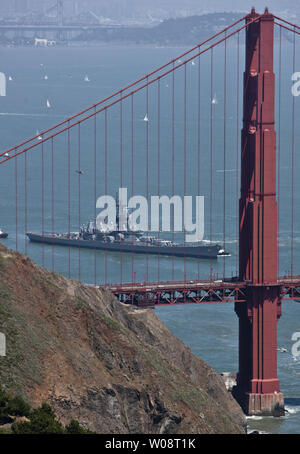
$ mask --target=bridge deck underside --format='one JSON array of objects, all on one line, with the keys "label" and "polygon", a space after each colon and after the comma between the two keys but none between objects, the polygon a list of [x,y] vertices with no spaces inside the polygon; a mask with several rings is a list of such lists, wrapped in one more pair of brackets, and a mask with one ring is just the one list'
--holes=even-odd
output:
[{"label": "bridge deck underside", "polygon": [[[140,306],[170,305],[183,304],[223,303],[239,303],[246,302],[246,288],[250,284],[233,279],[230,281],[212,281],[168,282],[136,283],[128,283],[120,285],[113,285],[103,286],[111,291],[120,302]],[[279,278],[277,284],[269,284],[280,286],[282,300],[300,300],[300,276],[293,276],[293,278],[285,277]]]}]

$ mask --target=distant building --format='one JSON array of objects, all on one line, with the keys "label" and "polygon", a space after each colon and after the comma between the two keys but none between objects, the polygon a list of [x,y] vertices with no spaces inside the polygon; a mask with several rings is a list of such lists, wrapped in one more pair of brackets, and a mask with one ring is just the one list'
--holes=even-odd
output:
[{"label": "distant building", "polygon": [[36,47],[39,46],[44,46],[44,47],[48,46],[52,46],[56,45],[56,41],[54,40],[50,40],[43,38],[39,38],[35,37],[34,40],[34,44]]}]

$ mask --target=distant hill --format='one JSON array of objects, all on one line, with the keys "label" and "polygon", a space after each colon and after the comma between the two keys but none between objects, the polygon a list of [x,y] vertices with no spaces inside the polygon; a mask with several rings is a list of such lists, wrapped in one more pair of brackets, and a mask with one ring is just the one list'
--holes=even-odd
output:
[{"label": "distant hill", "polygon": [[222,379],[214,370],[197,357],[178,339],[172,335],[151,309],[140,310],[116,302],[112,294],[106,291],[89,287],[38,267],[31,260],[0,245],[0,331],[7,336],[7,357],[0,357],[0,383],[3,388],[20,395],[35,408],[45,402],[51,405],[61,423],[65,425],[75,418],[84,428],[101,433],[244,433],[245,418],[241,410],[226,389]]},{"label": "distant hill", "polygon": [[135,27],[121,28],[105,28],[94,31],[84,32],[75,39],[82,40],[100,41],[108,43],[122,43],[143,44],[166,45],[178,45],[195,44],[201,41],[229,25],[241,17],[241,13],[216,13],[197,16],[193,16],[184,18],[170,19],[164,21],[157,26],[144,28]]},{"label": "distant hill", "polygon": [[241,14],[231,13],[216,13],[199,16],[193,16],[184,18],[172,19],[167,20],[155,27],[152,31],[154,33],[148,33],[148,39],[165,44],[178,44],[182,43],[187,44],[196,43],[214,34],[237,20],[241,17]]}]

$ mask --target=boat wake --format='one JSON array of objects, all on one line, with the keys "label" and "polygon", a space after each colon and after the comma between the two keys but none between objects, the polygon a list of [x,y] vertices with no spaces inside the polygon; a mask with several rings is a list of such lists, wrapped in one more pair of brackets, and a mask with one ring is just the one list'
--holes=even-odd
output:
[{"label": "boat wake", "polygon": [[61,118],[64,116],[60,115],[47,114],[35,113],[37,114],[31,113],[24,113],[6,112],[0,112],[0,116],[12,116],[31,117],[38,117],[36,118],[45,117],[54,117]]},{"label": "boat wake", "polygon": [[219,169],[217,170],[215,171],[219,173],[235,172],[238,170],[236,169]]},{"label": "boat wake", "polygon": [[285,405],[285,408],[287,415],[294,415],[300,413],[300,406],[297,406]]}]

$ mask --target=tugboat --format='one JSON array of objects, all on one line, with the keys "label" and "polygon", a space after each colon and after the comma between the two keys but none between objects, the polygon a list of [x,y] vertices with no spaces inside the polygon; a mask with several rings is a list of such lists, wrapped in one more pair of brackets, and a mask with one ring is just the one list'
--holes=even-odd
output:
[{"label": "tugboat", "polygon": [[8,234],[4,232],[0,229],[0,238],[7,238],[8,236]]}]

